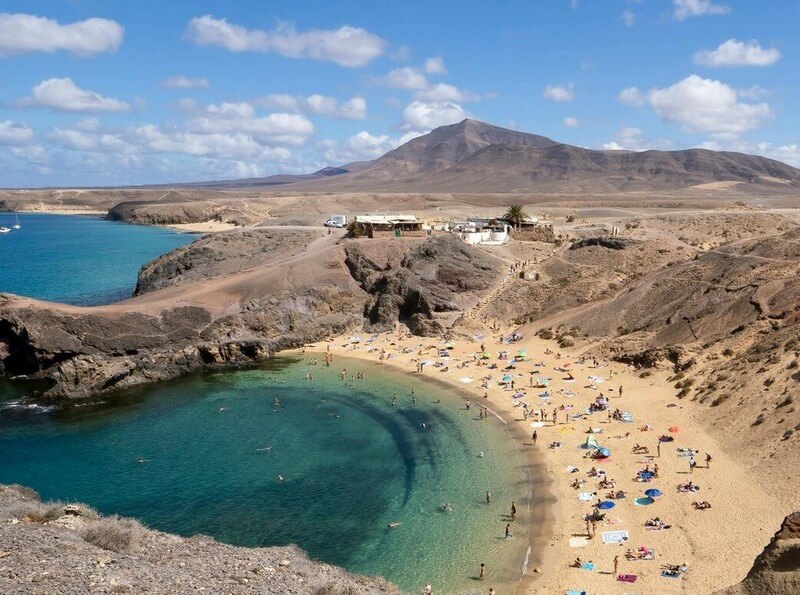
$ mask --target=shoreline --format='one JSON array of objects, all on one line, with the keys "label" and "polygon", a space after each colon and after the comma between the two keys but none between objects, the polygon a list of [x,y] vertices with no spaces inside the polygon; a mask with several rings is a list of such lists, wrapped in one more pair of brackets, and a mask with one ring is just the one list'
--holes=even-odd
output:
[{"label": "shoreline", "polygon": [[[514,593],[526,593],[540,581],[541,574],[535,571],[552,562],[548,553],[551,548],[546,547],[552,536],[557,516],[558,502],[552,489],[552,480],[547,472],[545,457],[536,449],[530,447],[530,438],[521,425],[515,423],[514,410],[490,398],[486,407],[504,426],[504,430],[526,463],[526,469],[529,479],[526,495],[530,503],[528,513],[529,523],[526,529],[527,541],[527,550],[520,576],[515,581]],[[331,353],[337,353],[340,357],[363,361],[373,365],[386,365],[394,372],[411,378],[424,384],[429,384],[449,393],[463,402],[470,401],[484,406],[486,400],[477,395],[465,395],[463,391],[466,387],[455,382],[416,373],[391,360],[377,362],[357,352],[345,351],[332,346]],[[325,351],[319,347],[327,341],[320,341],[304,347],[279,352],[276,356],[306,356],[310,353],[324,356]]]},{"label": "shoreline", "polygon": [[[603,572],[615,554],[622,558],[622,572],[639,573],[636,593],[664,593],[675,592],[712,593],[739,582],[792,507],[787,498],[779,500],[761,488],[758,480],[740,463],[724,452],[695,416],[703,412],[690,403],[677,400],[664,370],[652,370],[644,379],[631,367],[615,362],[604,364],[603,373],[616,392],[617,384],[625,386],[626,395],[637,395],[633,402],[624,404],[636,417],[626,436],[598,435],[602,441],[618,439],[608,444],[617,454],[602,468],[610,468],[609,476],[624,484],[636,466],[645,464],[641,455],[624,451],[631,441],[646,439],[651,448],[657,434],[680,423],[678,439],[663,449],[662,457],[646,459],[661,465],[663,478],[656,484],[665,494],[651,512],[647,506],[630,506],[636,494],[613,511],[613,515],[629,517],[627,523],[618,517],[613,523],[624,525],[632,537],[625,545],[655,547],[660,562],[626,562],[623,549],[601,544],[598,536],[581,550],[569,545],[570,536],[586,535],[583,525],[588,503],[576,500],[576,492],[566,482],[576,476],[564,474],[567,464],[588,465],[570,446],[552,451],[545,445],[554,438],[561,441],[569,437],[586,440],[586,434],[574,426],[596,423],[604,431],[615,431],[604,420],[580,421],[554,427],[548,422],[537,427],[539,445],[530,447],[529,423],[520,424],[508,392],[490,387],[488,400],[483,399],[483,389],[478,389],[479,372],[472,367],[475,383],[463,384],[456,379],[463,371],[446,373],[414,372],[413,359],[420,345],[431,346],[441,341],[417,337],[399,339],[391,333],[382,333],[368,352],[362,344],[354,345],[344,336],[307,345],[309,353],[330,346],[331,354],[377,363],[380,347],[392,354],[382,362],[421,381],[445,387],[466,400],[489,405],[499,412],[519,450],[525,452],[536,490],[528,535],[532,559],[514,592],[551,593],[574,589],[623,594],[626,583],[613,581]],[[685,458],[670,457],[676,446],[688,444],[702,452],[713,452],[714,463],[711,471],[701,470],[695,476],[704,490],[697,495],[675,494],[674,484],[688,480]],[[553,368],[580,357],[580,348],[562,350],[565,358],[545,354],[546,350],[559,348],[553,342],[527,336],[509,350],[526,347],[533,358],[546,364],[540,368],[545,375]],[[451,366],[478,351],[476,343],[460,337],[451,353]],[[687,563],[691,570],[681,581],[661,578],[659,565]],[[667,518],[674,528],[670,531],[644,531],[641,524],[653,515]],[[604,567],[596,574],[568,567],[574,556],[587,557]],[[743,504],[739,495],[747,496],[749,518],[746,524],[734,524]],[[712,510],[698,511],[689,506],[693,498],[713,502]],[[723,568],[713,562],[719,551],[726,551],[728,564]],[[500,348],[493,333],[485,333],[489,351]],[[652,423],[654,431],[640,434],[640,425]],[[652,486],[644,483],[624,488],[638,491]],[[417,349],[402,354],[401,350],[417,343]],[[302,353],[299,349],[280,353]],[[621,398],[612,397],[614,407]]]}]

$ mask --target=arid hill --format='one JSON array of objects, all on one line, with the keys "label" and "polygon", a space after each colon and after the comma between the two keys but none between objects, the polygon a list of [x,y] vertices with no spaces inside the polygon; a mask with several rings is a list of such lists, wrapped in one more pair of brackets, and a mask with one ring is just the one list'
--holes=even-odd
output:
[{"label": "arid hill", "polygon": [[546,192],[550,193],[581,192],[594,193],[681,189],[716,183],[768,186],[778,192],[800,188],[800,171],[778,161],[739,153],[695,149],[675,151],[599,151],[563,144],[541,136],[506,129],[469,119],[459,123],[440,127],[391,151],[359,170],[335,176],[297,182],[288,186],[300,190],[398,192]]}]

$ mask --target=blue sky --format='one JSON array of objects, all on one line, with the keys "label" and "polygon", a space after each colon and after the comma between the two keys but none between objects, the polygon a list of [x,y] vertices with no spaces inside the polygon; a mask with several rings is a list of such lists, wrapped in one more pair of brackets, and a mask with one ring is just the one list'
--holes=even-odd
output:
[{"label": "blue sky", "polygon": [[792,0],[587,0],[392,2],[319,1],[201,2],[55,0],[4,0],[0,16],[0,187],[146,184],[305,172],[354,160],[371,159],[417,135],[467,117],[543,135],[571,144],[600,149],[675,149],[697,146],[762,154],[800,166],[799,87],[800,37],[796,33],[797,7]]}]

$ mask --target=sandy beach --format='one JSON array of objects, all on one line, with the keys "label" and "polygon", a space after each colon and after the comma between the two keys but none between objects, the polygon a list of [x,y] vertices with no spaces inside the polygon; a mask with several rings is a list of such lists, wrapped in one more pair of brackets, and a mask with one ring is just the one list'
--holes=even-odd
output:
[{"label": "sandy beach", "polygon": [[226,223],[219,221],[212,220],[198,223],[172,224],[162,226],[184,232],[193,233],[215,233],[235,229],[239,226],[230,223]]},{"label": "sandy beach", "polygon": [[[454,339],[447,358],[437,356],[444,341],[387,333],[361,336],[357,343],[348,335],[308,349],[329,349],[331,354],[374,361],[388,365],[428,381],[444,382],[475,406],[486,406],[500,418],[492,417],[493,423],[507,423],[512,437],[526,453],[535,479],[532,524],[529,530],[532,552],[528,570],[516,593],[711,593],[740,581],[791,507],[788,503],[768,494],[742,464],[722,450],[695,417],[702,411],[688,402],[676,400],[665,371],[654,371],[648,375],[618,363],[581,359],[580,349],[562,350],[553,342],[527,335],[512,344],[500,343],[500,332],[486,331],[473,337]],[[592,459],[595,448],[581,448],[591,438],[611,452],[609,458]],[[677,578],[662,576],[662,571],[669,565],[686,567]],[[586,518],[594,513],[605,516],[595,524],[593,539],[587,536],[592,527]],[[656,530],[645,527],[646,521],[658,518],[667,528]],[[603,396],[609,409],[586,413]],[[528,353],[509,370],[504,370],[522,348]],[[692,482],[699,491],[680,493],[677,487]],[[657,476],[642,482],[637,473],[657,470]],[[690,474],[689,448],[695,451],[696,466]],[[643,500],[650,489],[658,489],[662,495]],[[709,502],[709,509],[697,510],[693,502]],[[625,498],[610,499],[610,492],[625,491]],[[498,384],[506,373],[515,383]],[[489,359],[479,358],[483,343]],[[501,336],[509,338],[513,329],[505,328]],[[499,352],[508,351],[508,359],[499,359]],[[531,441],[533,430],[538,434],[535,446]],[[527,404],[529,416],[525,420],[523,403]],[[584,567],[572,567],[578,557]],[[417,365],[428,362],[419,373]],[[713,457],[707,467],[706,453]]]}]

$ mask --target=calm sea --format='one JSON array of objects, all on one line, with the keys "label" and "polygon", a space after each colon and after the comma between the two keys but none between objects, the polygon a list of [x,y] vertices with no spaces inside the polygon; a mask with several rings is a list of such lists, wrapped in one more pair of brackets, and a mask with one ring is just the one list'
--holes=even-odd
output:
[{"label": "calm sea", "polygon": [[[162,254],[192,241],[195,236],[155,227],[132,225],[104,220],[98,217],[39,214],[19,214],[20,229],[0,234],[0,291],[78,305],[92,305],[109,303],[130,297],[135,286],[138,272],[143,264]],[[11,228],[15,221],[14,214],[0,213],[0,226]]]}]

